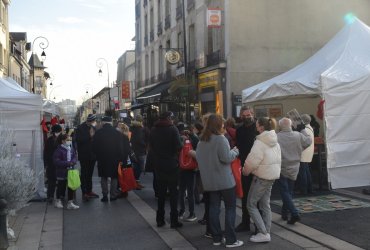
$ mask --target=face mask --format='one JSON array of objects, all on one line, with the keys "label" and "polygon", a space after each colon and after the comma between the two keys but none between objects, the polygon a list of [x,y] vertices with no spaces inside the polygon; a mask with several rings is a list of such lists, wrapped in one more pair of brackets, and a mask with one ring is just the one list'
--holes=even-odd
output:
[{"label": "face mask", "polygon": [[93,122],[92,121],[91,126],[95,127],[97,123],[95,122]]},{"label": "face mask", "polygon": [[54,134],[56,135],[54,136],[58,137],[60,134],[60,132]]},{"label": "face mask", "polygon": [[65,146],[71,146],[72,145],[72,141],[66,141],[65,144]]},{"label": "face mask", "polygon": [[252,117],[246,117],[244,118],[243,119],[243,123],[248,126],[248,125],[252,125],[254,122],[254,118]]}]

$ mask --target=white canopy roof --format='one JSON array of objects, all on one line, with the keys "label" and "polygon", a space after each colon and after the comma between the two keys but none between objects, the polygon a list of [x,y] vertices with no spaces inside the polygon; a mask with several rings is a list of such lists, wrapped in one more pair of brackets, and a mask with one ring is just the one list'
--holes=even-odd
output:
[{"label": "white canopy roof", "polygon": [[40,95],[31,94],[12,79],[10,78],[0,78],[0,110],[5,110],[9,111],[14,110],[36,110],[41,111],[42,100]]},{"label": "white canopy roof", "polygon": [[[264,82],[243,90],[242,93],[243,103],[251,102],[276,98],[282,98],[290,96],[311,95],[322,95],[321,76],[327,76],[344,79],[350,70],[351,74],[351,78],[363,75],[366,70],[370,67],[369,55],[370,43],[369,27],[356,18],[353,23],[347,25],[339,32],[320,50],[306,61],[292,69],[282,74]],[[363,65],[361,68],[357,68],[357,64]]]},{"label": "white canopy roof", "polygon": [[320,50],[308,60],[289,71],[281,75],[247,89],[243,90],[243,103],[294,96],[321,95],[324,99],[325,138],[327,153],[327,163],[328,177],[333,189],[340,188],[370,185],[370,156],[369,152],[370,144],[370,134],[367,127],[370,122],[370,28],[359,20],[357,18],[352,24],[348,24],[337,34]]}]

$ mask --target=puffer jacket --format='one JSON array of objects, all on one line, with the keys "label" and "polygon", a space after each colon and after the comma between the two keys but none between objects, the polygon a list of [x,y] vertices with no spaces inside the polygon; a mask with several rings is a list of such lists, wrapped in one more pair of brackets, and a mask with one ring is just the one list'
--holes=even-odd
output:
[{"label": "puffer jacket", "polygon": [[257,136],[250,153],[249,153],[244,165],[248,174],[252,173],[254,175],[262,179],[269,180],[274,180],[280,178],[281,164],[281,150],[277,140],[277,136],[274,130],[261,132],[261,134]]}]

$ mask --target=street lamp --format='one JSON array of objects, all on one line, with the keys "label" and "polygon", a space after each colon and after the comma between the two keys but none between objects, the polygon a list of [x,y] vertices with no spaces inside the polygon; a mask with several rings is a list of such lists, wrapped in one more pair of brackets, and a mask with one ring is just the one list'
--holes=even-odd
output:
[{"label": "street lamp", "polygon": [[[57,85],[53,87],[50,92],[48,96],[49,101],[50,100],[52,99],[50,99],[51,95],[56,88],[62,87],[62,85]],[[54,98],[55,100],[55,97]]]},{"label": "street lamp", "polygon": [[35,59],[34,48],[34,44],[36,40],[40,40],[39,45],[40,48],[42,49],[41,58],[42,61],[45,61],[46,57],[45,49],[49,46],[49,42],[46,37],[41,36],[39,36],[35,38],[32,43],[32,63],[33,81],[32,92],[35,93]]},{"label": "street lamp", "polygon": [[89,92],[89,88],[91,91],[91,112],[94,113],[93,104],[93,89],[92,85],[88,84],[85,84],[84,86],[86,89],[85,93],[88,97]]},{"label": "street lamp", "polygon": [[104,58],[98,58],[96,62],[96,65],[99,69],[98,73],[101,77],[103,72],[102,69],[103,66],[105,62],[106,65],[107,71],[108,89],[109,87],[108,94],[108,104],[109,112],[111,109],[111,104],[110,87],[109,74],[109,70],[108,61]]}]

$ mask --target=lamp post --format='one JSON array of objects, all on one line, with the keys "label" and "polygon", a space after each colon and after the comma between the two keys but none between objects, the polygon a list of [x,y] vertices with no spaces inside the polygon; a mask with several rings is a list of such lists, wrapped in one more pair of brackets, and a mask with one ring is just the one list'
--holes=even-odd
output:
[{"label": "lamp post", "polygon": [[111,104],[110,87],[109,74],[109,70],[108,61],[104,58],[98,58],[96,62],[96,65],[99,69],[98,74],[101,76],[103,72],[102,69],[104,63],[106,64],[107,72],[108,88],[109,88],[108,93],[108,106],[109,112],[111,109]]},{"label": "lamp post", "polygon": [[94,113],[93,106],[93,89],[92,85],[88,84],[85,84],[84,86],[86,89],[85,93],[88,97],[89,92],[89,88],[91,91],[91,112]]},{"label": "lamp post", "polygon": [[52,100],[50,99],[51,95],[56,88],[62,87],[62,85],[57,85],[53,87],[50,92],[48,96],[48,100]]},{"label": "lamp post", "polygon": [[184,77],[188,84],[187,93],[186,112],[186,119],[189,124],[191,123],[190,101],[190,82],[188,78],[188,69],[187,52],[186,33],[185,14],[185,0],[182,0],[182,11],[183,31],[183,41],[184,63]]},{"label": "lamp post", "polygon": [[34,43],[38,40],[40,40],[39,45],[39,46],[42,50],[41,57],[42,61],[44,61],[46,57],[45,49],[49,46],[49,42],[46,37],[41,36],[39,36],[35,38],[32,43],[32,63],[33,81],[32,92],[35,93],[35,60],[34,47]]}]

